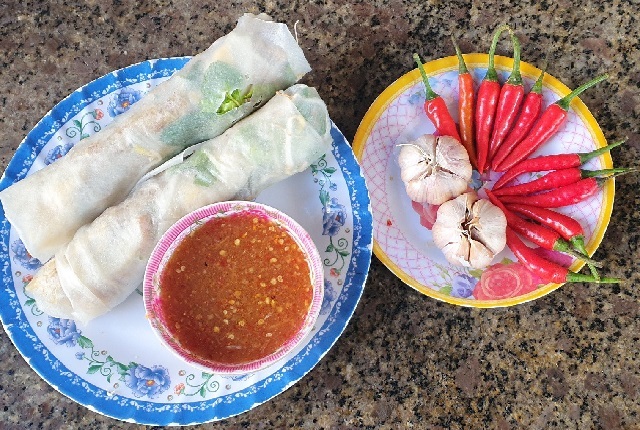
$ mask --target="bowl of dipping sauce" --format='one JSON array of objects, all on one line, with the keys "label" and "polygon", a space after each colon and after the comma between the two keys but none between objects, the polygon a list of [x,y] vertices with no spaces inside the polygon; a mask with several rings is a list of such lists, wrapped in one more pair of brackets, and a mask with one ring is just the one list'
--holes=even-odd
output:
[{"label": "bowl of dipping sauce", "polygon": [[145,309],[152,328],[166,346],[187,362],[208,371],[229,374],[253,372],[266,368],[289,354],[311,331],[318,317],[324,295],[323,268],[317,249],[307,232],[289,216],[271,207],[251,202],[233,201],[213,204],[199,209],[182,218],[167,231],[155,248],[147,265],[143,288]]}]

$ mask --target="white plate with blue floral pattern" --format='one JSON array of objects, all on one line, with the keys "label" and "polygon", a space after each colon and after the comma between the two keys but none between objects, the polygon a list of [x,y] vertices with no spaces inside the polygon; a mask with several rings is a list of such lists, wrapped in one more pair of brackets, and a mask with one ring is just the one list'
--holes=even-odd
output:
[{"label": "white plate with blue floral pattern", "polygon": [[[5,331],[32,368],[59,392],[97,412],[120,420],[153,425],[185,425],[218,420],[242,413],[278,395],[299,380],[315,366],[340,336],[353,313],[362,293],[371,258],[372,223],[368,193],[360,168],[349,145],[339,130],[332,126],[333,148],[307,170],[266,190],[256,199],[288,214],[309,232],[322,256],[325,272],[325,298],[317,324],[302,344],[277,364],[257,373],[228,376],[207,373],[185,364],[164,348],[153,334],[146,319],[141,294],[135,293],[114,310],[83,327],[77,326],[74,321],[49,317],[38,309],[37,303],[25,292],[25,287],[41,263],[27,253],[19,237],[4,216],[4,211],[0,215],[0,257],[3,287],[0,293],[0,315]],[[180,57],[141,62],[104,76],[84,86],[59,103],[38,123],[21,144],[0,181],[0,190],[62,157],[79,141],[98,132],[150,90],[185,65],[189,58]]]}]

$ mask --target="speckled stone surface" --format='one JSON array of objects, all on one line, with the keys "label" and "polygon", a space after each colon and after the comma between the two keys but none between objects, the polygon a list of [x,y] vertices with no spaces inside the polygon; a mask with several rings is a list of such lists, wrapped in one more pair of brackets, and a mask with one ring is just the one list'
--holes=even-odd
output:
[{"label": "speckled stone surface", "polygon": [[[596,258],[603,260],[609,274],[627,279],[622,286],[568,285],[532,303],[506,309],[484,310],[460,308],[425,297],[404,285],[374,257],[363,298],[343,336],[313,371],[285,393],[245,414],[201,428],[293,428],[548,429],[638,429],[640,420],[640,277],[639,273],[640,205],[640,177],[628,175],[618,180],[613,218]],[[52,106],[80,86],[108,72],[144,59],[195,54],[231,29],[241,12],[265,12],[291,25],[299,19],[298,35],[315,71],[304,82],[317,86],[334,120],[350,141],[369,105],[388,84],[413,67],[410,54],[416,50],[427,60],[453,54],[449,35],[455,35],[464,51],[487,51],[490,32],[501,22],[512,24],[523,42],[523,59],[541,67],[548,55],[548,71],[572,88],[607,70],[612,78],[583,97],[609,139],[629,136],[627,145],[613,151],[616,165],[638,166],[640,157],[640,28],[637,1],[583,1],[579,7],[572,1],[485,2],[396,0],[283,2],[277,1],[63,1],[46,2],[9,0],[0,5],[0,164],[3,170],[22,138]],[[143,428],[99,415],[57,393],[30,368],[2,330],[0,337],[0,428],[95,429]],[[508,55],[509,47],[506,43],[497,50]]]}]

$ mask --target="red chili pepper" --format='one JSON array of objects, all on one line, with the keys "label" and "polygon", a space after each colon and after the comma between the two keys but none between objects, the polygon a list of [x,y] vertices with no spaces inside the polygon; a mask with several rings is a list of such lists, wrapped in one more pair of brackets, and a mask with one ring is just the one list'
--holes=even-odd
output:
[{"label": "red chili pepper", "polygon": [[556,231],[566,240],[572,243],[573,247],[584,255],[588,255],[584,241],[584,230],[580,223],[574,219],[566,215],[548,209],[520,204],[508,204],[506,207],[510,210],[518,213],[538,222],[543,225],[548,227]]},{"label": "red chili pepper", "polygon": [[599,279],[600,277],[595,267],[602,264],[590,259],[587,255],[574,251],[571,243],[561,237],[559,233],[553,230],[519,217],[503,205],[499,200],[490,190],[486,190],[488,196],[491,202],[502,210],[506,217],[508,226],[533,243],[545,249],[549,250],[562,252],[584,261],[587,263],[595,279]]},{"label": "red chili pepper", "polygon": [[547,208],[556,208],[575,204],[593,195],[598,191],[600,187],[608,178],[586,178],[574,183],[553,189],[553,190],[530,196],[502,196],[501,201],[506,204],[515,203]]},{"label": "red chili pepper", "polygon": [[602,278],[598,280],[591,275],[586,275],[573,272],[564,267],[545,259],[537,254],[530,248],[523,243],[514,230],[507,226],[506,233],[506,237],[507,245],[520,262],[544,281],[554,283],[577,282],[617,283],[623,282],[616,278]]},{"label": "red chili pepper", "polygon": [[525,98],[520,112],[517,121],[509,133],[493,158],[491,164],[494,171],[497,167],[524,137],[529,133],[540,113],[542,106],[542,85],[545,72],[543,70],[530,91]]},{"label": "red chili pepper", "polygon": [[500,85],[494,63],[495,52],[499,38],[502,32],[509,29],[508,25],[503,25],[498,28],[494,34],[491,46],[489,52],[489,64],[486,74],[479,87],[476,102],[475,118],[476,132],[476,143],[478,162],[478,169],[480,173],[483,173],[486,167],[490,139],[500,92]]},{"label": "red chili pepper", "polygon": [[510,29],[511,37],[514,49],[514,62],[511,74],[501,89],[495,116],[495,121],[492,132],[487,160],[487,165],[490,165],[492,159],[496,154],[514,123],[519,112],[524,98],[524,88],[522,78],[520,72],[520,45],[518,39]]},{"label": "red chili pepper", "polygon": [[461,141],[456,124],[451,115],[443,98],[433,91],[430,84],[422,63],[418,55],[414,53],[413,57],[417,64],[425,86],[426,92],[426,99],[424,105],[424,110],[427,116],[431,121],[440,135],[452,137],[459,141]]},{"label": "red chili pepper", "polygon": [[569,106],[573,99],[587,89],[608,78],[608,74],[603,74],[584,84],[574,90],[569,94],[548,107],[542,114],[529,133],[507,156],[497,167],[497,171],[503,171],[508,169],[529,156],[557,132],[567,119]]},{"label": "red chili pepper", "polygon": [[552,171],[541,177],[530,182],[502,188],[494,190],[495,196],[520,196],[529,195],[537,192],[544,191],[574,183],[582,179],[593,177],[608,177],[619,174],[626,173],[633,169],[622,168],[608,169],[590,171],[592,170],[584,170],[577,168],[568,168],[559,170]]},{"label": "red chili pepper", "polygon": [[542,156],[524,160],[510,168],[496,182],[493,187],[494,192],[521,174],[531,172],[547,171],[567,168],[578,167],[620,145],[626,141],[626,139],[619,141],[587,153],[562,154],[554,155]]},{"label": "red chili pepper", "polygon": [[474,136],[474,124],[473,120],[474,104],[475,98],[473,77],[469,72],[461,52],[455,40],[452,35],[452,41],[454,45],[458,59],[459,67],[458,81],[459,87],[459,102],[458,106],[459,116],[459,124],[461,140],[466,149],[473,167],[477,168],[477,160]]}]

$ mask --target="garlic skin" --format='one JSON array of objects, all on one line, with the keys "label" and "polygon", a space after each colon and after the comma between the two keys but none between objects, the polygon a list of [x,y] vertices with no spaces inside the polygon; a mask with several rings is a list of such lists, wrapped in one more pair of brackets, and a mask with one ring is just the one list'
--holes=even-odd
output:
[{"label": "garlic skin", "polygon": [[432,229],[433,239],[436,246],[442,250],[446,258],[450,263],[476,269],[482,269],[488,266],[496,255],[503,250],[506,244],[506,230],[507,222],[504,213],[487,199],[478,199],[476,192],[468,192],[441,205],[438,211],[436,221]]},{"label": "garlic skin", "polygon": [[426,134],[409,143],[402,144],[398,159],[402,178],[408,195],[411,200],[421,203],[426,202],[431,204],[438,205],[458,196],[466,190],[472,174],[472,167],[466,150],[462,144],[452,137]]}]

